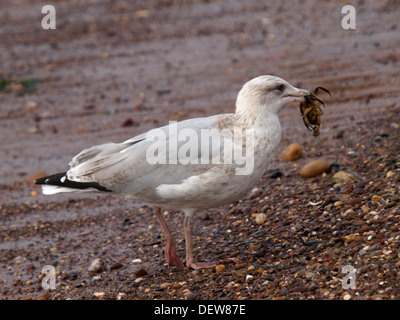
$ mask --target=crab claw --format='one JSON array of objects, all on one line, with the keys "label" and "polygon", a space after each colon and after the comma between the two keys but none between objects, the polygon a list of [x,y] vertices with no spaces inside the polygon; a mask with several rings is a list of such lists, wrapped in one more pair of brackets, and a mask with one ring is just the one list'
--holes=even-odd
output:
[{"label": "crab claw", "polygon": [[312,93],[311,93],[307,96],[306,97],[311,100],[315,100],[319,102],[320,103],[325,107],[325,105],[323,101],[318,98]]},{"label": "crab claw", "polygon": [[328,89],[327,89],[323,87],[316,87],[314,91],[314,94],[317,95],[319,90],[321,90],[329,94],[330,97],[332,97],[332,96]]}]

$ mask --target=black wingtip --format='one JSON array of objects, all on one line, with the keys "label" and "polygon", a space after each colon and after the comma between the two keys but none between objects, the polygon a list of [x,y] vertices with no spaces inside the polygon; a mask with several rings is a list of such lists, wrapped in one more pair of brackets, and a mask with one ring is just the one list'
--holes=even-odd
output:
[{"label": "black wingtip", "polygon": [[66,172],[61,172],[63,173],[59,173],[52,175],[51,175],[36,179],[34,183],[37,185],[48,184],[59,183],[61,178],[66,175]]},{"label": "black wingtip", "polygon": [[40,185],[46,184],[47,185],[51,185],[70,188],[74,189],[83,190],[91,188],[99,191],[106,192],[111,192],[113,191],[108,189],[96,182],[80,182],[72,181],[67,178],[67,172],[63,172],[52,175],[43,177],[35,180],[35,184]]}]

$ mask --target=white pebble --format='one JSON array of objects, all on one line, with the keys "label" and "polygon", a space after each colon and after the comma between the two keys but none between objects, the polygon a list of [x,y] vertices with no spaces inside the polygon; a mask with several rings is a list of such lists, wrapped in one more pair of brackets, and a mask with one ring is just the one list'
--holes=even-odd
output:
[{"label": "white pebble", "polygon": [[104,263],[101,259],[97,258],[96,257],[91,263],[88,269],[89,272],[97,272],[101,271],[104,267]]},{"label": "white pebble", "polygon": [[142,261],[142,260],[138,258],[133,260],[132,259],[132,263],[141,263]]},{"label": "white pebble", "polygon": [[256,223],[260,225],[263,224],[264,224],[267,219],[267,216],[263,213],[261,213],[257,215],[255,221],[256,219]]}]

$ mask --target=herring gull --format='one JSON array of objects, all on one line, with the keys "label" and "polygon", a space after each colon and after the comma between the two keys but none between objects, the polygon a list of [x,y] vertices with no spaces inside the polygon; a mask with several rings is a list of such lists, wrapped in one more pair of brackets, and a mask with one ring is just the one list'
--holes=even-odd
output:
[{"label": "herring gull", "polygon": [[159,208],[184,211],[185,215],[183,226],[186,246],[186,267],[197,269],[216,266],[219,262],[198,262],[194,261],[191,232],[193,214],[201,210],[216,207],[239,200],[258,182],[263,175],[277,148],[281,138],[281,128],[277,113],[282,106],[294,101],[304,101],[304,97],[310,94],[309,90],[298,89],[279,77],[268,75],[263,75],[250,80],[244,84],[237,96],[235,112],[174,122],[119,143],[107,143],[91,147],[82,151],[71,160],[68,171],[36,179],[35,184],[41,184],[43,194],[53,194],[67,192],[105,192],[118,194],[151,205],[164,233],[166,243],[164,252],[167,264],[183,269],[184,265],[177,253],[173,236]]}]

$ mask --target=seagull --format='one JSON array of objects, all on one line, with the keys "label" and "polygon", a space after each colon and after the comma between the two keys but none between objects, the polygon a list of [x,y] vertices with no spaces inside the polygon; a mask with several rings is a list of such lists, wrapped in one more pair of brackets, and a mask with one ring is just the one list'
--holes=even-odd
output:
[{"label": "seagull", "polygon": [[181,211],[185,214],[183,227],[186,247],[186,267],[196,269],[215,267],[219,262],[199,262],[194,259],[192,239],[192,217],[198,211],[221,206],[241,199],[263,176],[279,144],[281,137],[281,128],[278,116],[280,108],[293,101],[303,102],[310,92],[293,86],[281,78],[270,75],[261,75],[245,83],[237,95],[235,112],[179,121],[149,131],[120,143],[107,143],[93,146],[82,151],[71,160],[67,171],[37,179],[34,183],[42,185],[42,193],[48,195],[67,192],[97,192],[117,194],[151,206],[165,236],[164,254],[168,266],[174,266],[180,269],[185,268],[176,250],[175,241],[160,209]]}]

